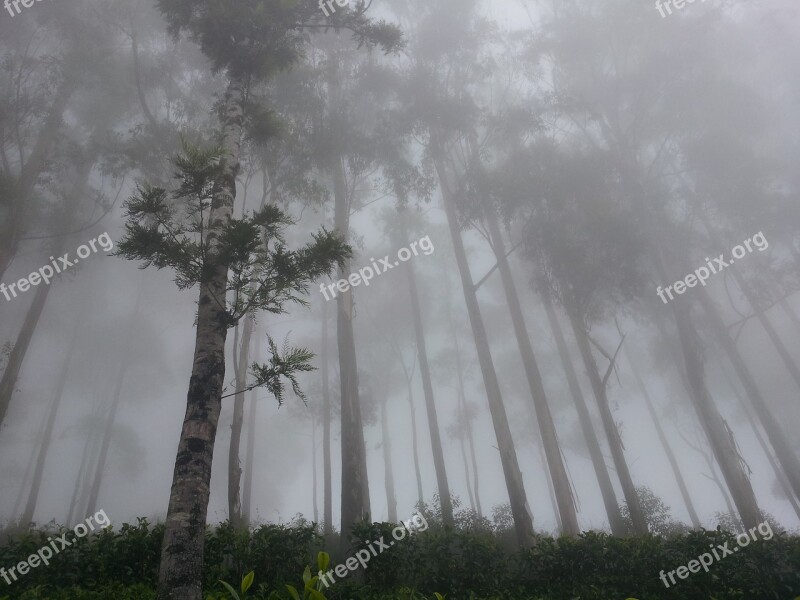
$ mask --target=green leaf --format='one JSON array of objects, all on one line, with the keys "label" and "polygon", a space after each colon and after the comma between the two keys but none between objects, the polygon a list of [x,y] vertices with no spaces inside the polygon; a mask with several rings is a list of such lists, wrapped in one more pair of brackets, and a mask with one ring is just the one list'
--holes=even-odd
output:
[{"label": "green leaf", "polygon": [[317,560],[318,570],[324,573],[326,572],[330,563],[330,556],[327,552],[322,551],[318,552]]},{"label": "green leaf", "polygon": [[301,600],[301,598],[298,592],[293,586],[286,584],[285,586],[294,600]]},{"label": "green leaf", "polygon": [[224,581],[220,580],[221,585],[222,584],[235,600],[241,600],[239,595],[231,585]]},{"label": "green leaf", "polygon": [[309,591],[310,597],[314,600],[327,600],[325,596],[320,592],[316,590],[312,589],[310,590]]},{"label": "green leaf", "polygon": [[254,571],[250,571],[243,579],[241,585],[242,594],[246,593],[252,585],[254,580]]},{"label": "green leaf", "polygon": [[303,574],[303,583],[308,584],[311,579],[311,573],[310,568],[311,567],[307,566],[306,567]]}]

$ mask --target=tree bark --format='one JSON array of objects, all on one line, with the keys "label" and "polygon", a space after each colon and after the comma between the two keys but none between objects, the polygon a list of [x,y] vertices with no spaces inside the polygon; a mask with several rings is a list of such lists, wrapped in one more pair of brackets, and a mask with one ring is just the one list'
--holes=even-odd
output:
[{"label": "tree bark", "polygon": [[699,288],[695,294],[703,307],[706,319],[719,343],[723,348],[729,359],[751,402],[772,446],[776,453],[777,458],[788,478],[796,497],[800,500],[800,462],[789,444],[781,426],[766,403],[749,368],[739,352],[710,296],[705,289]]},{"label": "tree bark", "polygon": [[442,192],[443,202],[460,275],[464,295],[480,365],[499,451],[513,518],[517,540],[520,546],[529,547],[533,540],[533,522],[528,505],[523,481],[498,381],[491,354],[487,336],[470,271],[456,213],[455,200],[447,180],[447,175],[444,167],[443,150],[437,140],[433,139],[431,148]]},{"label": "tree bark", "polygon": [[444,457],[429,365],[416,279],[413,267],[410,263],[406,262],[405,267],[411,302],[411,307],[417,346],[417,354],[422,379],[433,458],[442,515],[444,525],[453,526],[453,510]]},{"label": "tree bark", "polygon": [[242,516],[241,499],[241,488],[242,470],[240,460],[241,437],[244,423],[244,411],[245,393],[250,355],[250,347],[254,325],[253,316],[249,316],[244,319],[240,346],[234,343],[233,353],[238,352],[238,359],[235,365],[235,380],[236,390],[233,405],[233,413],[228,458],[228,514],[231,525],[237,529],[247,525]]},{"label": "tree bark", "polygon": [[330,396],[329,369],[328,311],[328,310],[327,302],[322,303],[322,335],[321,366],[323,405],[323,464],[324,498],[323,504],[324,536],[332,535],[333,531],[332,502],[332,472],[331,449],[331,424],[332,416]]},{"label": "tree bark", "polygon": [[635,365],[630,352],[626,349],[626,355],[636,382],[655,428],[661,445],[667,457],[680,491],[683,500],[690,517],[692,524],[695,529],[699,529],[701,525],[676,458],[662,427],[657,413],[652,400],[646,387]]},{"label": "tree bark", "polygon": [[[349,526],[370,517],[370,504],[365,445],[358,386],[357,362],[353,326],[353,298],[352,289],[337,295],[337,336],[340,371],[341,399],[341,447],[342,461],[341,526],[342,540],[346,539]],[[350,204],[347,192],[342,157],[337,155],[333,165],[335,210],[335,228],[345,240],[349,239]],[[343,279],[349,276],[351,263],[348,259],[339,270],[339,277]]]},{"label": "tree bark", "polygon": [[202,600],[202,575],[206,524],[214,446],[221,406],[221,396],[225,373],[225,346],[228,324],[226,297],[228,268],[219,255],[219,238],[231,220],[236,191],[236,177],[238,173],[244,120],[243,110],[245,98],[244,81],[231,75],[222,103],[222,153],[219,176],[215,181],[206,238],[208,277],[200,286],[196,331],[196,342],[187,398],[187,408],[179,442],[162,547],[157,596],[159,600]]},{"label": "tree bark", "polygon": [[381,403],[381,417],[382,439],[384,466],[384,480],[387,499],[388,515],[388,521],[392,523],[398,522],[397,511],[397,502],[395,488],[392,458],[391,455],[391,439],[387,413],[387,401],[385,398]]},{"label": "tree bark", "polygon": [[624,449],[619,431],[610,409],[607,396],[605,384],[601,379],[595,360],[592,353],[588,336],[585,327],[583,316],[579,314],[575,301],[567,294],[565,301],[565,307],[595,396],[614,463],[633,524],[633,533],[640,535],[648,534],[648,528],[624,453]]},{"label": "tree bark", "polygon": [[564,336],[553,306],[552,299],[547,289],[541,289],[540,296],[543,301],[559,354],[562,365],[565,372],[570,392],[577,410],[582,431],[600,489],[603,502],[613,535],[622,537],[628,534],[627,527],[622,516],[616,495],[592,420],[575,371]]},{"label": "tree bark", "polygon": [[495,255],[513,325],[514,331],[532,398],[547,465],[557,502],[561,526],[561,532],[568,535],[578,535],[580,531],[577,518],[574,496],[567,473],[551,412],[543,385],[540,371],[537,363],[523,315],[516,286],[508,261],[504,242],[495,214],[490,209],[485,217],[491,240],[491,245]]},{"label": "tree bark", "polygon": [[418,434],[415,410],[413,396],[413,386],[412,382],[413,376],[409,377],[406,371],[407,393],[407,397],[410,409],[412,432],[412,449],[418,495],[418,504],[424,503],[420,463],[418,445]]}]

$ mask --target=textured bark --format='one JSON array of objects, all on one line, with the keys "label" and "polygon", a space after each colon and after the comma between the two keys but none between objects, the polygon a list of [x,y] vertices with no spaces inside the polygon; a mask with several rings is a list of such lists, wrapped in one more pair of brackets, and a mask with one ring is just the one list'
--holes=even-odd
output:
[{"label": "textured bark", "polygon": [[[243,485],[242,496],[242,521],[244,525],[249,527],[251,521],[252,509],[252,494],[254,465],[257,413],[258,403],[257,388],[251,391],[250,400],[250,409],[247,432],[247,443]],[[254,362],[260,364],[259,343],[255,343]],[[256,340],[260,339],[256,333]]]},{"label": "textured bark", "polygon": [[443,521],[444,525],[453,526],[453,510],[444,457],[429,365],[416,279],[413,267],[410,263],[406,262],[405,267],[411,302],[411,307],[417,346],[417,353],[422,381],[435,471]]},{"label": "textured bark", "polygon": [[327,302],[322,303],[322,333],[321,366],[323,405],[323,468],[324,494],[323,507],[324,533],[327,537],[333,533],[332,498],[332,472],[331,449],[331,424],[332,416],[330,396],[329,367],[328,312]]},{"label": "textured bark", "polygon": [[489,211],[485,218],[491,239],[491,245],[495,255],[513,325],[515,335],[534,406],[539,431],[544,449],[547,465],[557,502],[561,532],[568,535],[576,535],[580,534],[572,488],[568,477],[550,408],[542,382],[542,378],[530,339],[513,276],[507,258],[505,246],[496,216],[493,212]]},{"label": "textured bark", "polygon": [[631,356],[630,352],[626,348],[626,355],[631,366],[631,369],[652,421],[656,430],[659,441],[667,457],[680,491],[683,500],[690,517],[692,524],[695,529],[699,529],[701,525],[676,458],[662,427],[657,413],[652,400]]},{"label": "textured bark", "polygon": [[392,523],[398,522],[397,511],[397,502],[395,488],[392,458],[391,453],[391,437],[387,412],[387,401],[385,397],[381,404],[381,419],[382,439],[384,466],[384,480],[388,511],[388,521]]},{"label": "textured bark", "polygon": [[[340,372],[341,398],[341,444],[342,466],[341,511],[341,534],[345,540],[350,526],[369,517],[370,511],[369,485],[366,463],[366,453],[358,387],[357,364],[353,324],[353,298],[352,289],[337,295],[337,337]],[[335,228],[345,239],[349,239],[349,222],[350,204],[347,194],[343,162],[338,156],[333,165],[335,210]],[[349,276],[351,263],[348,259],[339,270],[339,277],[344,280]]]},{"label": "textured bark", "polygon": [[222,103],[222,142],[221,173],[215,182],[206,238],[207,249],[206,256],[209,276],[200,286],[196,331],[196,341],[187,400],[187,407],[179,442],[162,547],[157,600],[202,600],[202,576],[205,534],[214,445],[221,406],[221,396],[225,373],[225,345],[227,334],[226,290],[228,278],[228,267],[219,258],[219,238],[231,219],[236,191],[236,179],[239,169],[240,146],[243,131],[244,83],[233,76],[229,81]]},{"label": "textured bark", "polygon": [[701,345],[686,304],[679,301],[675,301],[671,303],[678,330],[679,340],[685,363],[686,373],[694,405],[715,457],[735,503],[742,521],[747,528],[755,527],[761,522],[762,518],[750,480],[745,472],[733,434],[718,411],[705,384],[703,357],[700,350]]},{"label": "textured bark", "polygon": [[648,528],[630,472],[624,453],[623,443],[609,406],[605,385],[600,376],[590,345],[583,318],[579,313],[574,300],[567,298],[565,307],[595,396],[614,463],[633,524],[633,533],[640,535],[648,534]]},{"label": "textured bark", "polygon": [[749,368],[739,352],[713,301],[704,288],[697,288],[696,295],[703,306],[706,319],[719,343],[726,353],[763,427],[781,465],[792,487],[795,496],[800,499],[800,461],[790,445],[780,424],[766,403]]},{"label": "textured bark", "polygon": [[533,540],[533,522],[528,505],[523,481],[495,368],[493,362],[484,324],[471,275],[456,213],[455,200],[448,182],[443,159],[443,152],[437,141],[433,141],[432,147],[434,162],[442,192],[444,206],[455,254],[470,322],[476,347],[496,437],[507,490],[514,522],[517,540],[520,546],[527,547],[531,545]]},{"label": "textured bark", "polygon": [[30,489],[25,508],[20,519],[20,524],[25,527],[32,522],[39,496],[45,466],[50,446],[52,442],[54,429],[65,388],[78,335],[83,319],[82,313],[75,321],[66,356],[56,382],[55,394],[49,410],[45,428],[41,438],[41,444],[38,451]]},{"label": "textured bark", "polygon": [[612,482],[589,411],[578,380],[561,327],[554,309],[551,297],[547,290],[543,290],[540,295],[543,301],[559,354],[562,366],[565,372],[570,392],[577,410],[582,431],[601,492],[602,498],[613,536],[627,536],[627,527],[622,516]]},{"label": "textured bark", "polygon": [[228,513],[230,522],[236,529],[247,525],[242,516],[241,499],[241,489],[242,469],[240,461],[240,454],[241,438],[244,421],[245,390],[247,386],[247,375],[250,356],[250,347],[254,325],[253,317],[246,317],[243,323],[241,341],[239,347],[235,342],[233,351],[239,353],[235,368],[235,380],[236,390],[233,405],[233,413],[228,458]]}]

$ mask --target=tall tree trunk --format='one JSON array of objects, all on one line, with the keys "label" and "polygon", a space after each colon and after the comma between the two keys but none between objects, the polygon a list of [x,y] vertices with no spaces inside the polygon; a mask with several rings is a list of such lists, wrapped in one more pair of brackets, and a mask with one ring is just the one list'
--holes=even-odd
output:
[{"label": "tall tree trunk", "polygon": [[49,410],[44,432],[41,439],[41,445],[38,452],[30,490],[24,511],[20,520],[21,525],[26,526],[33,520],[40,492],[46,460],[52,440],[59,409],[66,385],[79,331],[82,324],[84,311],[82,310],[80,315],[75,321],[65,358],[56,383],[55,394]]},{"label": "tall tree trunk", "polygon": [[[26,355],[37,328],[42,313],[51,289],[52,281],[50,285],[42,281],[36,289],[33,299],[11,352],[0,382],[0,427],[4,423]],[[95,163],[94,158],[84,158],[79,166],[75,184],[68,197],[64,207],[64,215],[63,219],[65,234],[58,237],[51,249],[54,256],[60,256],[66,244],[67,236],[75,222],[75,216],[84,197],[90,174]],[[30,182],[31,190],[34,183]]]},{"label": "tall tree trunk", "polygon": [[592,420],[575,371],[561,327],[554,309],[550,293],[547,289],[541,288],[540,295],[543,301],[559,354],[562,366],[565,372],[570,392],[577,410],[582,431],[600,489],[603,502],[613,535],[621,537],[627,535],[628,531],[620,510],[616,495]]},{"label": "tall tree trunk", "polygon": [[12,198],[9,217],[0,227],[0,281],[4,275],[16,255],[22,232],[22,220],[25,208],[33,192],[38,179],[47,165],[49,156],[58,137],[65,110],[70,99],[77,88],[78,82],[73,78],[68,78],[60,84],[39,135],[29,157],[22,167],[16,189],[11,194]]},{"label": "tall tree trunk", "polygon": [[252,316],[247,316],[242,326],[241,344],[237,345],[239,335],[235,334],[233,353],[238,353],[238,358],[235,362],[235,380],[236,390],[234,398],[233,414],[228,459],[228,514],[231,525],[237,529],[247,525],[242,517],[241,500],[241,488],[242,470],[240,460],[240,449],[244,418],[245,390],[247,386],[247,377],[250,355],[250,347],[254,325],[254,320]]},{"label": "tall tree trunk", "polygon": [[559,511],[558,503],[556,497],[555,491],[550,473],[546,460],[545,450],[540,438],[538,441],[537,448],[541,464],[543,468],[548,490],[548,495],[550,499],[556,523],[557,531],[563,532],[564,530]]},{"label": "tall tree trunk", "polygon": [[318,495],[318,484],[317,461],[317,426],[315,417],[313,411],[311,411],[312,443],[312,485],[313,513],[314,523],[319,524]]},{"label": "tall tree trunk", "polygon": [[[464,471],[465,477],[465,484],[467,488],[468,496],[471,510],[477,514],[477,508],[475,501],[471,480],[471,475],[466,450],[466,445],[464,440],[465,434],[465,430],[458,431],[458,438]],[[461,410],[458,411],[463,415],[462,419],[466,417]],[[460,407],[460,398],[458,398],[459,406]]]},{"label": "tall tree trunk", "polygon": [[405,262],[405,268],[411,302],[412,315],[417,345],[417,353],[423,385],[434,466],[437,480],[437,486],[444,525],[453,526],[453,510],[443,451],[428,359],[420,305],[415,274],[411,263]]},{"label": "tall tree trunk", "polygon": [[544,449],[547,464],[557,502],[562,534],[577,535],[581,532],[577,520],[575,501],[562,454],[551,412],[543,385],[540,371],[537,363],[523,315],[515,282],[508,261],[505,246],[495,213],[489,210],[485,217],[490,236],[492,248],[496,258],[517,342],[533,402],[539,431]]},{"label": "tall tree trunk", "polygon": [[231,220],[236,191],[236,177],[240,168],[240,148],[243,131],[245,91],[243,81],[231,75],[221,106],[222,120],[222,155],[220,161],[220,173],[215,181],[206,237],[207,248],[208,280],[200,284],[196,331],[196,342],[187,400],[187,408],[179,442],[162,547],[157,600],[202,600],[204,546],[214,445],[221,407],[221,396],[225,373],[225,347],[228,317],[225,302],[229,268],[220,257],[220,238]]},{"label": "tall tree trunk", "polygon": [[456,213],[455,201],[445,171],[443,150],[437,140],[432,140],[432,149],[435,166],[442,191],[443,202],[460,275],[464,295],[481,369],[498,447],[515,527],[516,537],[520,546],[528,547],[532,544],[533,522],[528,505],[523,481],[497,376],[493,362],[486,332],[470,271]]},{"label": "tall tree trunk", "polygon": [[[800,462],[789,444],[781,426],[766,403],[749,368],[739,352],[712,299],[705,289],[699,288],[695,294],[703,307],[706,319],[719,343],[726,353],[754,408],[781,465],[788,478],[796,497],[800,499]],[[759,310],[755,305],[754,310]]]},{"label": "tall tree trunk", "polygon": [[332,497],[332,472],[331,449],[331,424],[332,416],[330,394],[329,371],[328,308],[326,302],[322,302],[322,335],[321,366],[323,405],[323,469],[324,491],[323,513],[324,525],[324,535],[328,536],[333,534]]},{"label": "tall tree trunk", "polygon": [[797,333],[800,333],[800,319],[785,297],[779,301],[780,306],[790,319],[796,329]]},{"label": "tall tree trunk", "polygon": [[657,433],[658,438],[668,460],[677,483],[683,500],[693,525],[694,529],[699,529],[701,524],[676,458],[662,427],[658,415],[648,391],[637,369],[629,350],[626,348],[625,352],[637,385],[644,400],[649,414]]},{"label": "tall tree trunk", "polygon": [[[258,406],[257,389],[252,389],[250,396],[250,409],[247,433],[247,444],[242,495],[242,520],[244,525],[248,527],[251,523],[252,507],[252,495],[255,451],[257,410]],[[259,338],[256,326],[254,325],[254,336],[256,340],[254,352],[254,362],[260,364],[261,357],[260,352]]]},{"label": "tall tree trunk", "polygon": [[[89,513],[95,513],[106,466],[115,422],[117,413],[121,403],[125,377],[130,365],[133,337],[130,333],[126,336],[122,359],[115,380],[115,386],[107,416],[104,424],[102,440],[99,455],[90,489],[87,507]],[[133,329],[140,318],[140,312],[144,289],[143,280],[140,284],[132,319]]]},{"label": "tall tree trunk", "polygon": [[412,431],[412,449],[418,495],[418,503],[422,504],[424,501],[421,472],[418,445],[418,434],[415,409],[413,397],[413,383],[412,385],[413,375],[410,378],[406,372],[407,396],[410,410]]},{"label": "tall tree trunk", "polygon": [[579,312],[575,300],[568,297],[565,301],[565,307],[595,396],[614,463],[633,524],[633,533],[640,535],[648,534],[648,528],[636,489],[634,485],[624,453],[623,443],[609,406],[605,383],[601,378],[592,352],[583,316]]},{"label": "tall tree trunk", "polygon": [[464,424],[470,451],[474,485],[474,496],[477,513],[479,517],[483,517],[479,491],[479,478],[471,419],[468,413],[464,381],[463,367],[461,361],[460,345],[456,329],[452,319],[452,313],[450,313],[450,319],[451,331],[453,335],[458,381],[458,388],[460,407],[465,419]]},{"label": "tall tree trunk", "polygon": [[[705,384],[704,365],[703,358],[700,351],[701,345],[687,305],[679,301],[673,301],[671,305],[677,326],[680,345],[684,358],[687,377],[696,411],[735,503],[743,523],[748,528],[755,527],[761,522],[762,516],[750,480],[744,469],[743,462],[734,439],[733,434],[720,414]],[[662,267],[659,271],[659,276],[665,271]]]},{"label": "tall tree trunk", "polygon": [[[357,362],[353,326],[353,292],[349,289],[337,296],[337,336],[340,371],[341,397],[341,447],[342,461],[341,526],[342,540],[346,539],[350,525],[370,517],[369,487],[366,460],[366,452],[358,386]],[[337,156],[333,166],[335,210],[335,229],[347,240],[349,236],[350,201],[348,197],[342,156]],[[346,279],[350,272],[351,261],[347,260],[339,270],[339,278]]]},{"label": "tall tree trunk", "polygon": [[387,412],[387,400],[385,397],[381,404],[381,418],[382,440],[384,464],[384,473],[385,489],[387,498],[388,514],[388,521],[394,523],[398,522],[397,511],[397,502],[395,490],[393,467],[391,452],[391,442],[390,431]]},{"label": "tall tree trunk", "polygon": [[777,479],[796,515],[800,520],[800,505],[795,497],[790,483],[784,472],[780,467],[759,428],[752,413],[747,401],[735,383],[731,374],[723,366],[722,371],[727,384],[739,401],[739,404],[747,419],[769,463],[775,474]]},{"label": "tall tree trunk", "polygon": [[80,513],[78,512],[80,507],[85,507],[84,499],[88,490],[87,480],[89,471],[91,467],[95,462],[94,458],[99,448],[100,441],[95,429],[92,429],[86,437],[82,453],[80,466],[75,482],[72,495],[70,501],[67,518],[65,522],[67,525],[74,523]]}]

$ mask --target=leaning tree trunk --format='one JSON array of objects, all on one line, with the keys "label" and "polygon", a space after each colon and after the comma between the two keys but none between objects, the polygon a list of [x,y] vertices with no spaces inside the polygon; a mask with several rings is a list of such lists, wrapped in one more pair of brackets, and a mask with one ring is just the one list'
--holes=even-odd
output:
[{"label": "leaning tree trunk", "polygon": [[489,210],[485,219],[489,231],[491,243],[497,262],[517,342],[533,402],[539,431],[544,449],[547,465],[557,502],[562,534],[577,535],[581,532],[578,524],[574,498],[547,398],[522,311],[517,290],[509,264],[501,232],[495,214]]},{"label": "leaning tree trunk", "polygon": [[[370,503],[365,444],[359,396],[356,355],[353,322],[354,315],[352,289],[337,295],[337,335],[340,372],[341,400],[341,443],[342,465],[341,514],[341,531],[343,541],[347,538],[348,528],[353,524],[368,518],[370,513]],[[337,155],[333,165],[335,212],[335,228],[345,240],[349,239],[349,204],[342,157]],[[339,269],[339,278],[348,278],[351,263],[349,259]]]},{"label": "leaning tree trunk", "polygon": [[416,277],[412,265],[406,261],[405,268],[411,302],[412,315],[417,345],[417,354],[423,386],[432,451],[443,522],[444,525],[453,526],[453,509],[447,475],[432,384],[421,311],[417,287]]},{"label": "leaning tree trunk", "polygon": [[[701,344],[687,306],[678,300],[671,303],[678,331],[679,340],[685,363],[686,373],[692,395],[693,402],[701,424],[705,432],[743,523],[748,529],[758,525],[762,518],[750,480],[744,469],[743,463],[732,433],[719,412],[705,384],[704,365],[700,350]],[[665,270],[659,269],[659,277]]]},{"label": "leaning tree trunk", "polygon": [[559,354],[562,365],[565,372],[570,392],[577,410],[582,431],[600,489],[602,498],[611,529],[613,535],[622,537],[628,534],[627,527],[622,516],[612,482],[588,408],[579,384],[578,379],[562,330],[553,306],[552,299],[548,290],[542,288],[540,294],[543,301]]},{"label": "leaning tree trunk", "polygon": [[242,528],[245,524],[242,517],[241,498],[241,489],[242,469],[240,459],[241,438],[244,421],[244,407],[250,347],[254,325],[253,317],[247,317],[244,321],[240,345],[234,344],[233,353],[238,352],[238,359],[235,365],[235,381],[236,389],[234,399],[233,413],[228,458],[228,509],[229,521],[234,528]]},{"label": "leaning tree trunk", "polygon": [[640,375],[629,351],[626,348],[626,355],[636,382],[644,401],[654,426],[661,445],[669,462],[683,500],[693,525],[694,529],[699,529],[701,525],[686,484],[676,458],[662,427],[653,403],[645,384]]},{"label": "leaning tree trunk", "polygon": [[63,396],[78,336],[85,312],[81,310],[81,315],[76,318],[65,358],[56,383],[55,395],[49,410],[41,445],[39,449],[33,474],[31,486],[25,508],[20,521],[21,525],[26,527],[32,522],[39,496],[45,466],[50,446],[52,442],[54,428]]},{"label": "leaning tree trunk", "polygon": [[187,398],[187,408],[179,442],[162,546],[157,600],[202,600],[204,546],[214,445],[221,407],[221,397],[225,374],[225,347],[228,319],[225,302],[229,268],[220,254],[220,240],[231,220],[236,191],[236,179],[240,166],[241,139],[243,134],[245,93],[243,80],[231,76],[221,105],[222,119],[222,151],[219,174],[215,180],[206,236],[206,259],[208,278],[200,286],[196,331],[196,342]]},{"label": "leaning tree trunk", "polygon": [[645,518],[629,469],[624,453],[623,443],[609,406],[605,383],[601,378],[590,346],[590,342],[586,331],[583,317],[580,313],[573,298],[566,298],[565,307],[596,399],[614,463],[628,508],[633,526],[633,533],[640,535],[648,534],[648,528]]},{"label": "leaning tree trunk", "polygon": [[532,544],[533,522],[528,505],[524,485],[496,372],[491,355],[488,339],[473,283],[456,213],[455,199],[448,183],[444,163],[444,153],[438,141],[432,139],[432,148],[435,166],[442,191],[443,202],[459,271],[464,295],[478,356],[501,460],[507,490],[514,522],[517,540],[520,546],[527,547]]},{"label": "leaning tree trunk", "polygon": [[331,449],[331,422],[332,416],[329,383],[329,368],[328,313],[327,302],[322,302],[322,346],[320,359],[321,365],[323,408],[323,474],[324,490],[323,513],[324,527],[323,531],[326,536],[332,535],[333,531],[332,510],[332,472]]},{"label": "leaning tree trunk", "polygon": [[[716,308],[713,301],[705,289],[696,289],[696,295],[703,306],[706,319],[719,343],[726,353],[754,408],[781,465],[792,487],[795,496],[800,499],[800,461],[790,445],[780,424],[766,403],[749,368],[737,348]],[[754,305],[755,310],[759,309]]]}]

